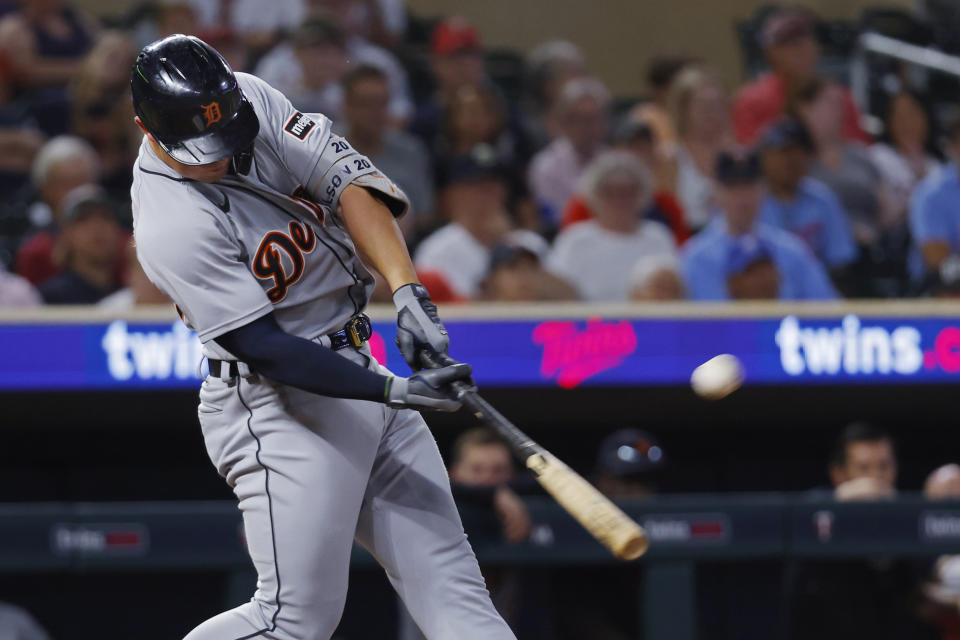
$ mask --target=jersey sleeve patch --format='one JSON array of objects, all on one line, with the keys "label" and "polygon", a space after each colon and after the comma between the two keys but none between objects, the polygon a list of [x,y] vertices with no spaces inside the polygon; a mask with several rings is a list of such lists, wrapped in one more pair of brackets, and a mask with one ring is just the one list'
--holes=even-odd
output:
[{"label": "jersey sleeve patch", "polygon": [[316,126],[316,122],[311,119],[306,115],[300,112],[296,112],[288,121],[284,127],[284,131],[289,134],[302,141],[306,139],[309,134]]}]

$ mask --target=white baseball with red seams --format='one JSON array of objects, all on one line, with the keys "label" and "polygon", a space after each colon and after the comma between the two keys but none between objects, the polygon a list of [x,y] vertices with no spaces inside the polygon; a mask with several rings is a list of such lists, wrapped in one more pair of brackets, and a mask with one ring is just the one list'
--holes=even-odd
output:
[{"label": "white baseball with red seams", "polygon": [[744,378],[744,368],[739,359],[730,354],[721,354],[707,361],[696,368],[691,375],[691,385],[694,391],[703,398],[714,400],[725,397],[740,387]]}]

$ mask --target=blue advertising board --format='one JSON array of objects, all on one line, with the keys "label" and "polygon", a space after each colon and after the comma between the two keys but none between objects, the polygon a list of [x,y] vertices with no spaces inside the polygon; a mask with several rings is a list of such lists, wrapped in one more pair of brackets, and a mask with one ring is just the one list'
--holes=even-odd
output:
[{"label": "blue advertising board", "polygon": [[[865,317],[849,314],[831,317],[719,317],[539,319],[454,319],[447,322],[454,357],[472,364],[478,383],[485,386],[551,387],[685,385],[695,367],[716,354],[734,353],[744,364],[747,385],[782,384],[812,384],[937,383],[960,381],[960,319],[945,317]],[[204,365],[197,337],[179,322],[164,323],[117,320],[99,323],[0,323],[0,390],[197,389]],[[377,359],[400,374],[408,371],[394,344],[394,322],[376,320],[372,349]]]}]

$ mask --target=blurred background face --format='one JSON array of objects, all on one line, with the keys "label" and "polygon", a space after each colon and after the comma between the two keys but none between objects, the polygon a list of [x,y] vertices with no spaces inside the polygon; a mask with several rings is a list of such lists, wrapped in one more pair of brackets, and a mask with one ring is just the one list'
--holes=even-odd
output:
[{"label": "blurred background face", "polygon": [[844,464],[831,469],[831,479],[835,485],[861,478],[869,478],[877,481],[884,486],[892,490],[896,486],[897,467],[893,447],[888,439],[867,441],[859,441],[848,443],[846,447]]},{"label": "blurred background face", "polygon": [[715,138],[726,132],[729,124],[729,115],[730,105],[728,96],[724,88],[712,80],[707,80],[693,90],[687,109],[686,119],[688,124],[688,135],[694,138]]},{"label": "blurred background face", "polygon": [[542,274],[542,269],[536,257],[526,253],[521,253],[506,264],[499,266],[489,275],[486,285],[486,293],[489,300],[516,302],[535,300],[538,289],[537,284]]},{"label": "blurred background face", "polygon": [[80,218],[71,222],[62,230],[63,238],[66,247],[68,263],[79,260],[100,265],[112,263],[117,254],[117,238],[118,226],[109,210],[101,209],[96,209],[82,214]]},{"label": "blurred background face", "polygon": [[914,149],[923,147],[929,135],[929,124],[925,111],[910,94],[900,94],[892,98],[889,120],[890,137],[896,147],[902,149]]},{"label": "blurred background face", "polygon": [[717,185],[716,193],[718,204],[724,212],[729,230],[735,235],[746,233],[751,230],[764,193],[762,182],[757,181],[752,183],[740,184],[721,184]]},{"label": "blurred background face", "polygon": [[772,71],[793,80],[806,78],[814,75],[820,52],[818,43],[814,37],[804,36],[785,43],[769,47],[766,52]]},{"label": "blurred background face", "polygon": [[481,51],[473,50],[463,50],[451,54],[434,57],[434,73],[441,90],[451,92],[463,86],[479,87],[483,84],[486,74],[483,55]]},{"label": "blurred background face", "polygon": [[491,245],[510,229],[510,219],[507,206],[508,192],[505,184],[496,178],[482,178],[449,185],[442,194],[443,206],[450,219],[459,223],[468,228],[481,243]]},{"label": "blurred background face", "polygon": [[459,459],[450,469],[450,476],[452,481],[457,483],[476,486],[498,486],[506,484],[511,480],[513,473],[512,461],[508,449],[501,444],[473,444],[464,448]]},{"label": "blurred background face", "polygon": [[755,261],[749,265],[740,273],[729,276],[727,282],[728,291],[733,300],[772,300],[778,298],[779,290],[779,276],[775,264],[769,258]]},{"label": "blurred background face", "polygon": [[455,95],[450,105],[450,124],[452,131],[454,145],[461,152],[465,152],[477,144],[484,142],[492,142],[501,128],[501,120],[491,96],[472,87],[462,87]]},{"label": "blurred background face", "polygon": [[389,126],[389,90],[386,83],[378,79],[370,78],[355,82],[345,96],[345,113],[351,132],[355,132],[364,137],[379,135]]},{"label": "blurred background face", "polygon": [[834,142],[842,139],[842,133],[844,110],[844,94],[842,88],[837,85],[828,85],[822,89],[814,99],[800,107],[800,112],[804,122],[815,140],[822,142]]},{"label": "blurred background face", "polygon": [[605,106],[593,97],[584,96],[570,104],[566,111],[560,116],[560,126],[563,133],[580,153],[586,155],[593,153],[603,142],[607,132],[607,116]]},{"label": "blurred background face", "polygon": [[640,182],[631,174],[624,172],[616,172],[607,176],[598,187],[597,193],[599,205],[595,213],[598,220],[602,223],[610,226],[631,228],[635,226],[640,216],[639,208],[643,194]]},{"label": "blurred background face", "polygon": [[294,51],[301,64],[304,84],[309,88],[321,88],[333,82],[338,82],[345,72],[348,64],[345,50],[336,45],[329,43],[320,43],[295,47]]},{"label": "blurred background face", "polygon": [[803,177],[807,174],[810,160],[809,155],[803,147],[795,145],[780,149],[771,149],[763,153],[762,160],[765,179],[773,188],[792,190],[796,189]]},{"label": "blurred background face", "polygon": [[41,188],[41,196],[43,200],[51,209],[55,216],[59,216],[64,197],[71,191],[80,185],[95,183],[98,177],[95,168],[79,160],[73,159],[69,161],[60,162],[50,167],[46,180]]},{"label": "blurred background face", "polygon": [[660,269],[652,274],[640,285],[634,288],[631,295],[631,299],[637,301],[669,301],[680,300],[684,298],[684,285],[678,273],[670,269]]}]

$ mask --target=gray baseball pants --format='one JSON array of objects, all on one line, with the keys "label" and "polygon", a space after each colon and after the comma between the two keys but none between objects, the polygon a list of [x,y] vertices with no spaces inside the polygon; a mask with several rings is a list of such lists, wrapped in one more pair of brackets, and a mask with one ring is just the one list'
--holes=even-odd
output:
[{"label": "gray baseball pants", "polygon": [[[249,552],[258,574],[257,591],[249,602],[206,621],[186,636],[185,640],[328,640],[336,629],[345,604],[351,548],[355,538],[382,564],[393,586],[428,640],[516,640],[514,635],[493,607],[452,498],[448,477],[434,439],[419,413],[408,410],[397,411],[378,403],[319,396],[254,376],[226,381],[208,376],[200,392],[199,416],[208,455],[238,497]],[[374,370],[390,373],[369,357],[369,349],[347,349],[338,353]]]}]

